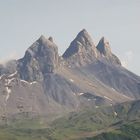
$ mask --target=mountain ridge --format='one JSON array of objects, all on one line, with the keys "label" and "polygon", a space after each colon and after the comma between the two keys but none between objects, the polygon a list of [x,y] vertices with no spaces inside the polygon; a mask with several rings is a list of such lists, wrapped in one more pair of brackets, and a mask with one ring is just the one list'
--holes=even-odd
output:
[{"label": "mountain ridge", "polygon": [[[28,109],[35,105],[36,115],[45,116],[49,116],[55,114],[57,116],[62,115],[68,112],[75,111],[87,108],[87,107],[94,108],[102,106],[111,106],[117,103],[134,100],[140,98],[140,78],[134,74],[123,68],[119,59],[119,58],[112,53],[109,43],[102,37],[97,46],[95,46],[93,41],[91,37],[87,31],[84,29],[79,32],[75,39],[73,40],[68,48],[62,56],[59,55],[58,50],[58,46],[54,42],[52,37],[47,38],[42,35],[27,49],[23,58],[10,62],[7,67],[0,66],[0,73],[1,77],[3,74],[10,75],[17,71],[17,76],[13,77],[13,85],[11,86],[7,85],[7,78],[0,78],[1,88],[0,92],[1,100],[1,114],[7,117],[14,114],[24,114],[24,111],[34,115],[33,111]],[[7,99],[6,104],[10,104],[15,103],[14,106],[9,106],[5,109],[4,105],[6,97]],[[17,100],[23,95],[22,101]],[[31,83],[36,83],[33,88]],[[19,110],[19,104],[23,108]],[[8,111],[11,107],[12,113]],[[37,96],[39,92],[40,97]],[[20,91],[22,94],[21,96]]]}]

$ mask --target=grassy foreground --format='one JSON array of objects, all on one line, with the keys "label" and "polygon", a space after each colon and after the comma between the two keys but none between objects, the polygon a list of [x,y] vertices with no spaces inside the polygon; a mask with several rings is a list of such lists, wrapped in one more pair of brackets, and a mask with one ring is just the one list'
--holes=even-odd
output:
[{"label": "grassy foreground", "polygon": [[91,109],[83,110],[77,113],[73,112],[69,114],[50,123],[45,122],[45,121],[40,119],[26,120],[23,119],[18,121],[12,122],[7,125],[0,126],[0,140],[140,140],[140,101],[136,101],[138,102],[127,103],[115,106],[107,107],[102,107],[95,109]]}]

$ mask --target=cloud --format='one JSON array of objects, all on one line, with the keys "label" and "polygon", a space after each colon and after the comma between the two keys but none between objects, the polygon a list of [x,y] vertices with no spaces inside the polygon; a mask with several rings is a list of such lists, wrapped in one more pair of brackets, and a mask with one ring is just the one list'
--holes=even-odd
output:
[{"label": "cloud", "polygon": [[8,55],[5,57],[0,59],[0,64],[5,65],[8,61],[17,59],[18,58],[18,54],[15,50],[14,52],[12,52]]},{"label": "cloud", "polygon": [[123,66],[127,68],[128,67],[130,63],[132,63],[134,57],[134,53],[130,50],[126,52],[125,52],[122,57],[121,62]]}]

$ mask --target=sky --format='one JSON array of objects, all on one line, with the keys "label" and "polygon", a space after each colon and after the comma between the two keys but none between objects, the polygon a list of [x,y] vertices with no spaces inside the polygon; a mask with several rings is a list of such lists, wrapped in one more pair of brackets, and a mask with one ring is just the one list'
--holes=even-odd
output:
[{"label": "sky", "polygon": [[70,43],[83,28],[85,28],[93,38],[95,44],[97,44],[101,37],[103,36],[110,42],[112,51],[115,54],[121,59],[123,66],[124,66],[131,71],[139,75],[140,75],[140,66],[139,62],[140,58],[139,51],[140,53],[140,0],[0,0],[0,63],[4,63],[10,59],[17,59],[23,57],[26,50],[30,45],[42,35],[47,37],[52,36],[55,42],[58,46],[60,55],[66,50]]}]

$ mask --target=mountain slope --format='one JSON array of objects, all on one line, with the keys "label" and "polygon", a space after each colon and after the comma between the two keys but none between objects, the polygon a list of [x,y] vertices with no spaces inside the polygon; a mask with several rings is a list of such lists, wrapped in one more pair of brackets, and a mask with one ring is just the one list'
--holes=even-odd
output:
[{"label": "mountain slope", "polygon": [[[55,118],[63,115],[66,113],[73,111],[77,111],[88,108],[96,108],[100,106],[111,106],[114,104],[128,101],[133,100],[140,97],[140,86],[139,88],[140,78],[122,67],[120,62],[118,58],[112,53],[108,42],[103,37],[99,42],[96,48],[88,32],[84,28],[76,37],[72,42],[61,58],[58,52],[58,46],[54,42],[52,37],[47,38],[42,36],[31,45],[27,50],[22,59],[16,60],[11,61],[4,66],[2,64],[0,67],[0,71],[1,93],[0,91],[1,103],[1,111],[0,115],[7,116],[6,114],[14,116],[18,115],[21,112],[17,110],[18,103],[17,98],[22,98],[20,105],[24,113],[31,114],[34,116],[34,112],[36,112],[36,116],[47,117],[52,116]],[[14,79],[10,79],[6,77],[8,77],[15,74],[16,72]],[[10,80],[13,84],[12,86],[8,83]],[[5,109],[5,100],[7,100],[7,104]],[[32,106],[35,108],[32,111]]]},{"label": "mountain slope", "polygon": [[23,120],[18,122],[14,121],[8,126],[4,127],[0,126],[0,138],[4,140],[9,140],[10,138],[18,140],[23,140],[21,139],[28,140],[33,140],[31,139],[39,140],[43,139],[44,140],[83,140],[99,139],[104,140],[113,139],[117,140],[118,139],[130,139],[139,138],[140,118],[140,111],[139,113],[140,105],[140,101],[138,100],[139,101],[128,102],[113,106],[109,107],[101,107],[94,109],[89,109],[83,110],[79,112],[70,112],[72,113],[66,115],[61,118],[57,119],[50,123],[40,123],[40,121],[42,122],[43,120],[32,119],[28,120],[24,119]]},{"label": "mountain slope", "polygon": [[[77,113],[75,112],[71,113],[68,115],[62,118],[55,120],[52,124],[52,125],[55,129],[52,135],[54,138],[60,140],[58,139],[64,140],[62,139],[77,140],[86,140],[86,138],[92,139],[96,136],[103,133],[112,132],[117,129],[121,128],[127,124],[135,122],[140,122],[140,111],[139,113],[140,105],[140,101],[138,100],[139,101],[128,102],[117,105],[110,107],[100,107],[96,109],[88,109]],[[132,130],[135,131],[136,136],[138,136],[139,129],[134,129]],[[128,136],[134,134],[129,132],[128,132]],[[119,134],[118,136],[121,140],[121,136]],[[105,138],[103,135],[102,139]],[[125,138],[129,138],[131,137],[127,137]],[[100,137],[98,138],[97,136],[98,140]],[[139,124],[138,127],[139,128]]]}]

